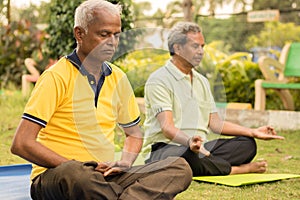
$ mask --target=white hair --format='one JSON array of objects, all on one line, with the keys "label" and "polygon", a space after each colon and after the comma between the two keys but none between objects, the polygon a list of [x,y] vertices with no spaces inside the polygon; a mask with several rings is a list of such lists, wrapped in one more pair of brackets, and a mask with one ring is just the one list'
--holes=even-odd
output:
[{"label": "white hair", "polygon": [[74,20],[74,27],[78,27],[78,26],[82,27],[87,33],[87,28],[89,24],[94,18],[94,13],[95,9],[103,9],[108,11],[111,13],[115,13],[120,15],[122,13],[122,9],[121,5],[117,4],[113,4],[105,0],[87,0],[82,3],[76,8]]}]

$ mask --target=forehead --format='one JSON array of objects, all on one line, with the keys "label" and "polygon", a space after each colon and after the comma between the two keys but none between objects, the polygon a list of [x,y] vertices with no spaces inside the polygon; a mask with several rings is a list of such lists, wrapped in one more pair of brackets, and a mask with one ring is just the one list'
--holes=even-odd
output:
[{"label": "forehead", "polygon": [[94,11],[95,17],[95,18],[91,24],[93,27],[93,25],[99,27],[97,28],[106,29],[112,29],[115,31],[120,31],[121,29],[121,18],[119,14],[117,13],[112,13],[107,10],[101,9],[97,9]]},{"label": "forehead", "polygon": [[188,32],[187,34],[188,42],[203,44],[205,43],[205,40],[203,35],[202,32]]}]

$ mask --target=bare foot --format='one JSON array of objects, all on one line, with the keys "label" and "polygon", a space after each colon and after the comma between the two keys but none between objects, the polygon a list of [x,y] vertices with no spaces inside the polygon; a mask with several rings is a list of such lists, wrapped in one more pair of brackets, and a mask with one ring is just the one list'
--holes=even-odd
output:
[{"label": "bare foot", "polygon": [[232,166],[231,173],[229,174],[236,174],[253,173],[264,173],[266,171],[267,167],[267,161],[263,160],[265,161],[252,162],[247,164],[245,164],[238,166]]},{"label": "bare foot", "polygon": [[267,161],[260,161],[256,162],[253,162],[248,164],[249,166],[249,172],[252,173],[264,173],[266,171],[267,167]]}]

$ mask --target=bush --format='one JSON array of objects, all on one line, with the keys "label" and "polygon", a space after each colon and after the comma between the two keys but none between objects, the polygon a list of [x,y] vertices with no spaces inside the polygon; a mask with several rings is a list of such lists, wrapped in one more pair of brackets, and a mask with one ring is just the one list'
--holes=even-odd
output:
[{"label": "bush", "polygon": [[130,81],[133,88],[134,92],[137,97],[143,97],[144,95],[144,86],[146,82],[146,81],[151,73],[160,67],[163,66],[169,57],[169,53],[167,51],[159,49],[146,49],[142,50],[138,50],[127,54],[125,59],[122,58],[115,61],[114,64],[115,64],[121,68],[127,75]]},{"label": "bush", "polygon": [[250,53],[244,52],[239,52],[231,54],[222,52],[223,47],[224,43],[220,41],[216,41],[209,44],[205,46],[205,55],[203,60],[201,64],[197,69],[200,73],[207,77],[211,85],[211,88],[215,98],[215,101],[220,102],[241,102],[254,104],[255,95],[254,92],[254,81],[259,78],[262,78],[262,75],[257,64],[251,61],[252,57]]},{"label": "bush", "polygon": [[19,21],[13,21],[7,26],[0,24],[2,28],[0,30],[0,84],[1,88],[6,88],[9,83],[13,83],[17,86],[21,85],[21,77],[23,72],[25,71],[24,60],[26,57],[30,57],[32,53],[37,47],[37,41],[35,35],[36,29],[30,22],[25,20]]},{"label": "bush", "polygon": [[[46,42],[47,52],[51,58],[57,59],[72,52],[76,45],[76,41],[73,34],[74,20],[74,15],[76,7],[84,0],[71,0],[73,1],[65,0],[52,0],[50,21],[47,30],[50,36]],[[113,0],[107,0],[114,4],[119,3],[122,7],[123,11],[121,16],[122,24],[122,31],[124,31],[132,28],[133,24],[133,20],[131,2],[130,0],[123,0],[119,1]],[[120,41],[120,46],[126,44],[126,40],[122,40],[122,37]]]},{"label": "bush", "polygon": [[[251,103],[254,108],[255,94],[255,90],[254,83],[256,79],[264,79],[264,78],[259,68],[257,63],[251,61],[252,57],[250,53],[244,52],[239,52],[231,54],[222,52],[224,42],[216,41],[207,45],[205,48],[206,53],[201,64],[197,69],[199,71],[209,79],[216,102],[236,102]],[[266,102],[266,109],[273,110],[283,110],[284,108],[282,102],[274,90],[266,90],[267,99]],[[295,103],[296,110],[300,110],[300,102],[296,100],[300,97],[300,90],[291,90]],[[294,79],[290,82],[299,82],[299,79]]]}]

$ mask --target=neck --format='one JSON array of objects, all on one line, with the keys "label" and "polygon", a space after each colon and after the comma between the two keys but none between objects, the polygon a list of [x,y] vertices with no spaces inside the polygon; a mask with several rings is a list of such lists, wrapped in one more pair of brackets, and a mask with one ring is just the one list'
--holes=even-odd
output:
[{"label": "neck", "polygon": [[77,54],[81,62],[87,71],[91,74],[95,76],[98,76],[100,73],[102,69],[102,67],[101,67],[103,63],[103,61],[99,61],[98,59],[95,59],[90,56],[91,57],[87,56],[86,56],[81,53],[77,51]]},{"label": "neck", "polygon": [[182,59],[182,58],[175,55],[174,55],[171,60],[172,63],[182,72],[188,75],[188,74],[190,75],[192,74],[192,70],[193,66],[184,59]]}]

